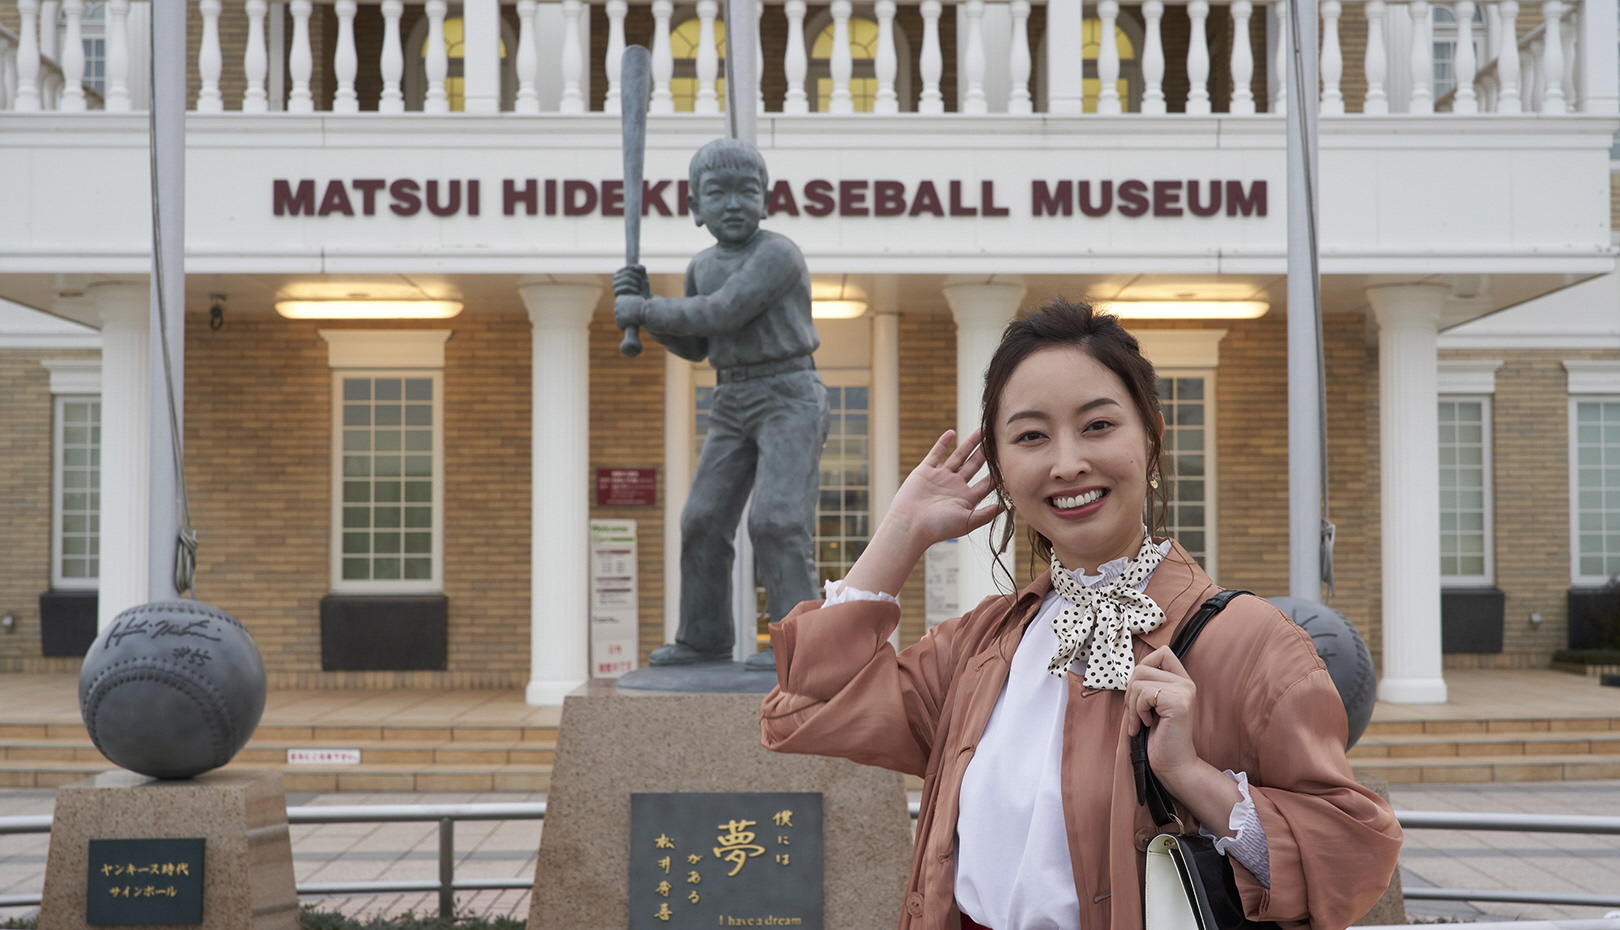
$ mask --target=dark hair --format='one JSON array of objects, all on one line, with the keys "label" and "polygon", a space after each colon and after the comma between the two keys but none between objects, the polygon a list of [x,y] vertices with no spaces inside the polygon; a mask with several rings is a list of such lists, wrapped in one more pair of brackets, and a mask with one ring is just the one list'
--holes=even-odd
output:
[{"label": "dark hair", "polygon": [[[983,395],[981,444],[998,499],[1005,509],[1009,507],[995,441],[995,419],[1004,390],[1014,371],[1027,357],[1044,348],[1077,346],[1118,377],[1125,386],[1149,437],[1149,471],[1160,471],[1163,443],[1157,375],[1151,362],[1142,355],[1138,341],[1110,314],[1098,312],[1086,303],[1072,303],[1059,297],[1009,323],[987,369]],[[1149,489],[1150,506],[1147,521],[1150,533],[1161,526],[1168,499],[1168,481],[1161,480],[1159,489]],[[1032,528],[1029,532],[1034,565],[1051,559],[1051,542]],[[1009,511],[996,552],[1004,552],[1015,528]]]}]

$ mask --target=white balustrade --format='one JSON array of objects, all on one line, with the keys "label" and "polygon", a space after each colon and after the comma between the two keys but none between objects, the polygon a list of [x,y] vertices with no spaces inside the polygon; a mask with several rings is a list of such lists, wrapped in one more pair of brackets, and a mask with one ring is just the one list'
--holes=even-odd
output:
[{"label": "white balustrade", "polygon": [[1009,6],[1012,21],[1009,73],[1011,84],[1008,101],[1007,112],[1016,115],[1025,115],[1033,113],[1033,100],[1029,91],[1029,82],[1032,66],[1028,34],[1028,21],[1030,13],[1030,3],[1026,0],[1012,0]]},{"label": "white balustrade", "polygon": [[1187,66],[1190,89],[1185,111],[1191,115],[1206,115],[1212,112],[1208,85],[1210,62],[1206,25],[1209,7],[1207,0],[1191,0],[1188,6],[1191,29]]},{"label": "white balustrade", "polygon": [[358,58],[355,46],[354,21],[357,11],[356,0],[336,0],[334,7],[338,23],[337,46],[334,53],[334,74],[336,81],[332,109],[334,113],[359,113],[359,103],[355,88],[355,80],[358,69]]},{"label": "white balustrade", "polygon": [[[609,23],[609,31],[605,59],[607,87],[603,103],[603,112],[616,115],[622,111],[621,95],[622,91],[620,83],[626,44],[624,25],[629,5],[623,0],[609,0],[605,7]],[[529,55],[534,56],[532,27],[529,31]],[[533,111],[521,110],[518,112],[539,112],[537,99],[533,105]],[[634,106],[645,106],[647,101],[631,101]],[[520,71],[522,67],[522,47],[520,43]],[[534,0],[525,0],[532,6]],[[534,89],[531,83],[531,97]]]},{"label": "white balustrade", "polygon": [[700,24],[696,63],[698,88],[693,111],[700,114],[716,114],[721,112],[717,90],[718,64],[715,24],[718,12],[718,3],[714,0],[699,0],[696,7]]},{"label": "white balustrade", "polygon": [[1116,27],[1119,8],[1116,0],[1102,0],[1098,3],[1099,31],[1100,42],[1097,63],[1099,86],[1097,109],[1098,114],[1118,114],[1123,112],[1122,103],[1118,89],[1120,70],[1120,60]]},{"label": "white balustrade", "polygon": [[[1360,114],[1567,114],[1581,111],[1589,82],[1605,77],[1588,73],[1585,0],[1540,0],[1535,27],[1519,34],[1520,0],[1320,0],[1320,113],[1338,118],[1359,101],[1346,99],[1345,85],[1365,87]],[[784,94],[771,104],[790,116],[821,108],[835,114],[946,113],[942,84],[948,68],[956,80],[959,112],[1035,114],[1031,16],[1052,0],[869,0],[827,0],[832,43],[824,64],[821,107],[812,102],[807,0],[763,0],[785,13]],[[372,66],[381,76],[377,112],[403,113],[406,69],[417,62],[422,110],[433,115],[451,112],[446,25],[458,13],[448,0],[424,0],[426,42],[407,48],[402,33],[405,0],[287,0],[291,31],[285,51],[271,34],[271,0],[239,0],[246,27],[231,48],[221,42],[225,0],[197,0],[199,45],[195,63],[196,109],[206,114],[226,111],[221,88],[241,80],[241,112],[266,113],[281,73],[289,78],[288,112],[315,113],[312,84],[318,67],[328,75],[331,113],[360,115],[357,75]],[[1096,113],[1212,115],[1214,86],[1231,88],[1225,109],[1232,115],[1280,114],[1289,93],[1286,0],[1095,0],[1083,9],[1096,29]],[[541,86],[560,89],[552,108],[564,113],[621,112],[620,70],[627,43],[650,38],[627,33],[632,5],[650,6],[654,113],[674,113],[674,0],[557,0],[561,28],[556,35],[541,35],[541,0],[498,0],[515,8],[514,90],[506,106],[518,114],[541,114]],[[0,29],[0,109],[127,112],[132,106],[130,0],[106,0],[103,91],[86,85],[85,19],[90,0],[16,0],[20,32]],[[695,113],[722,112],[718,0],[694,0],[698,39],[685,75],[693,76]],[[1189,23],[1185,68],[1167,63],[1163,32],[1166,5],[1184,7]],[[361,3],[378,4],[383,32],[377,60],[363,61],[358,12]],[[1434,31],[1454,25],[1453,83],[1435,91]],[[311,32],[320,8],[331,7],[336,34],[315,62]],[[1136,19],[1142,27],[1133,74],[1118,30],[1122,18]],[[850,43],[858,18],[870,18],[877,37],[864,63]],[[1271,52],[1269,101],[1252,88],[1257,54]],[[592,62],[586,30],[594,14],[607,28],[600,59]],[[1230,16],[1230,45],[1218,50],[1211,42],[1210,16]],[[1079,34],[1048,37],[1046,55],[1078,54]],[[946,60],[940,32],[946,14],[958,24],[955,59]],[[921,43],[908,49],[902,24],[910,6],[921,19]],[[1185,76],[1185,98],[1167,100],[1165,80]],[[591,98],[590,75],[598,69],[606,76],[605,92]],[[1345,7],[1358,5],[1362,13],[1345,39]],[[1354,62],[1345,61],[1343,43],[1366,39]],[[1086,22],[1074,4],[1063,10],[1063,22]],[[986,2],[996,2],[1002,17],[987,24]],[[1256,16],[1264,22],[1264,47],[1254,40]],[[1438,28],[1435,3],[1452,15]],[[754,106],[764,113],[765,101],[756,86]]]},{"label": "white balustrade", "polygon": [[851,0],[833,0],[830,7],[833,24],[832,48],[829,63],[829,69],[832,85],[827,111],[834,114],[850,114],[854,112],[853,100],[850,90],[850,83],[853,73],[853,59],[849,41],[849,23],[852,12]]},{"label": "white balustrade", "polygon": [[[1253,114],[1256,110],[1252,88],[1253,68],[1253,53],[1250,38],[1250,20],[1252,13],[1252,3],[1248,0],[1233,0],[1231,7],[1233,31],[1233,44],[1231,60],[1232,94],[1229,111],[1234,114]],[[1337,0],[1326,0],[1335,4]]]},{"label": "white balustrade", "polygon": [[[879,29],[873,72],[878,83],[872,111],[879,114],[893,114],[899,112],[899,104],[895,84],[898,68],[898,58],[895,47],[894,20],[897,5],[891,0],[877,0],[874,7]],[[1024,3],[1026,16],[1028,8],[1027,0],[1018,0]]]},{"label": "white balustrade", "polygon": [[451,111],[446,86],[446,79],[448,75],[448,57],[445,42],[444,24],[447,11],[447,3],[443,0],[427,0],[425,10],[429,25],[424,67],[428,85],[425,96],[423,111],[430,114],[444,114]]},{"label": "white balustrade", "polygon": [[37,112],[43,108],[40,87],[41,55],[38,43],[39,32],[38,21],[39,0],[18,0],[20,24],[17,58],[17,88],[13,109],[20,112]]},{"label": "white balustrade", "polygon": [[1167,114],[1167,105],[1162,85],[1165,69],[1165,61],[1161,29],[1163,12],[1163,0],[1146,0],[1142,7],[1145,29],[1144,46],[1142,59],[1143,89],[1140,111],[1145,114]]},{"label": "white balustrade", "polygon": [[248,19],[248,36],[243,55],[243,68],[246,82],[242,104],[243,112],[268,113],[268,99],[266,85],[269,63],[266,46],[265,23],[268,7],[267,0],[245,0],[244,9]]},{"label": "white balustrade", "polygon": [[967,86],[961,101],[961,112],[969,114],[982,114],[989,111],[984,88],[984,80],[986,65],[985,37],[983,28],[984,0],[963,0],[962,6],[964,10],[967,26],[963,53],[965,57],[964,74]]},{"label": "white balustrade", "polygon": [[1320,17],[1323,39],[1319,62],[1319,70],[1322,83],[1320,114],[1339,115],[1345,112],[1341,87],[1343,64],[1339,31],[1341,8],[1340,0],[1323,0],[1320,7]]},{"label": "white balustrade", "polygon": [[[63,0],[62,13],[65,25],[60,63],[64,76],[64,86],[59,108],[64,111],[82,112],[88,108],[83,86],[85,63],[82,28],[84,0]],[[218,0],[213,1],[217,17]],[[204,0],[205,4],[211,0]]]},{"label": "white balustrade", "polygon": [[942,8],[941,0],[923,0],[919,8],[924,24],[924,39],[919,61],[919,72],[923,86],[919,97],[918,112],[925,114],[939,114],[945,112],[940,83],[943,72],[943,58],[938,26]]},{"label": "white balustrade", "polygon": [[[286,109],[292,113],[309,113],[315,111],[310,83],[313,70],[313,60],[309,32],[309,26],[312,9],[311,0],[291,0],[288,6],[293,22],[292,44],[288,61],[288,73],[292,83]],[[442,10],[444,0],[437,0]],[[430,9],[434,0],[430,0]]]},{"label": "white balustrade", "polygon": [[787,84],[782,109],[785,114],[801,114],[810,112],[805,86],[808,67],[808,59],[805,45],[804,24],[806,5],[804,0],[788,0],[784,7],[788,23],[787,39],[784,57],[784,74]]},{"label": "white balustrade", "polygon": [[653,88],[649,112],[655,114],[667,114],[675,112],[671,86],[674,67],[670,33],[673,4],[670,0],[654,0],[652,7],[655,23],[651,57]]},{"label": "white balustrade", "polygon": [[1388,114],[1389,108],[1385,85],[1387,74],[1387,54],[1384,37],[1385,7],[1383,0],[1366,0],[1364,7],[1367,26],[1367,40],[1363,65],[1367,89],[1363,105],[1363,113],[1370,115]]},{"label": "white balustrade", "polygon": [[106,40],[105,71],[106,77],[105,110],[113,112],[127,112],[132,108],[129,90],[129,45],[128,26],[129,0],[109,0],[106,7]]},{"label": "white balustrade", "polygon": [[[763,73],[762,69],[764,60],[762,23],[764,7],[762,3],[755,3],[755,10],[756,21],[754,27],[755,48],[754,53],[754,69],[756,78]],[[766,111],[763,90],[763,81],[756,79],[755,96],[756,114],[763,115]]]}]

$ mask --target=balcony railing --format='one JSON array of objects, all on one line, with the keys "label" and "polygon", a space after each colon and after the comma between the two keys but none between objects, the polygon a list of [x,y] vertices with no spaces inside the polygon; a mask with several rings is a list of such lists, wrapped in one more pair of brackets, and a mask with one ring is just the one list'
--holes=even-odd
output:
[{"label": "balcony railing", "polygon": [[[1032,114],[1187,114],[1280,112],[1284,96],[1285,0],[918,0],[832,1],[824,10],[800,0],[764,0],[785,38],[762,63],[773,92],[758,99],[761,112]],[[673,0],[514,0],[468,0],[454,8],[444,0],[408,6],[401,0],[363,0],[379,11],[363,25],[382,34],[358,43],[356,25],[362,0],[197,0],[195,21],[201,32],[194,74],[196,112],[391,113],[511,112],[520,114],[618,112],[618,67],[627,42],[645,42],[653,49],[653,113],[719,113],[724,102],[718,0],[677,8]],[[1602,0],[1450,0],[1320,0],[1321,114],[1613,113],[1615,99],[1613,3]],[[128,2],[106,3],[105,101],[84,88],[85,57],[79,44],[83,3],[64,2],[64,50],[59,63],[40,55],[38,0],[18,0],[22,35],[0,30],[0,110],[130,110]],[[1450,49],[1451,89],[1436,94],[1436,47]],[[239,25],[222,45],[221,18],[228,2]],[[591,23],[607,30],[594,62]],[[1436,17],[1446,15],[1446,41],[1437,46]],[[807,36],[807,17],[832,40]],[[1346,60],[1346,46],[1362,48],[1359,60]],[[470,27],[475,7],[484,26]]]}]

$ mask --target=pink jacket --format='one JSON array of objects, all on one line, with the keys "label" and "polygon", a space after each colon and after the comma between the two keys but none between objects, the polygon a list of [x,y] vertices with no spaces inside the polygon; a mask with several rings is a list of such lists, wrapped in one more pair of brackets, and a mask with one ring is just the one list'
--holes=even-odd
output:
[{"label": "pink jacket", "polygon": [[[965,616],[940,625],[898,656],[886,641],[900,618],[895,604],[862,600],[828,608],[807,601],[771,629],[780,681],[761,707],[762,742],[770,750],[838,756],[923,777],[926,781],[901,930],[952,930],[959,926],[952,861],[959,792],[963,775],[1003,688],[1017,644],[1051,584],[1045,574],[1016,595],[987,598]],[[1379,900],[1396,866],[1402,833],[1389,806],[1355,780],[1345,756],[1347,721],[1340,698],[1307,633],[1259,597],[1239,597],[1209,624],[1184,661],[1198,688],[1200,734],[1194,739],[1200,756],[1217,768],[1247,772],[1268,845],[1272,884],[1263,888],[1241,865],[1232,864],[1249,918],[1321,930],[1340,930],[1361,917]],[[1091,690],[1071,671],[1063,759],[1065,817],[1083,930],[1141,930],[1143,849],[1157,830],[1137,800],[1123,715],[1123,692]],[[1181,622],[1219,589],[1177,543],[1153,575],[1146,590],[1170,621],[1133,642],[1137,659],[1170,642]]]}]

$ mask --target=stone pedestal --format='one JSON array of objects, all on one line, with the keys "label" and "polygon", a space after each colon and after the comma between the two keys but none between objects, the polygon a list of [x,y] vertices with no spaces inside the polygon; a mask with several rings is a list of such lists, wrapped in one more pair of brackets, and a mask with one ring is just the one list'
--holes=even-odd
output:
[{"label": "stone pedestal", "polygon": [[836,759],[771,753],[759,746],[758,695],[625,693],[601,684],[579,690],[565,699],[528,924],[529,930],[621,930],[628,925],[630,795],[645,792],[818,792],[823,794],[825,927],[841,930],[889,930],[899,917],[913,844],[901,775]]},{"label": "stone pedestal", "polygon": [[[1399,867],[1391,877],[1390,883],[1381,899],[1368,913],[1354,923],[1360,926],[1379,926],[1398,925],[1407,923],[1404,900]],[[1364,786],[1371,789],[1387,802],[1390,800],[1387,781],[1369,776],[1358,776],[1358,781]]]},{"label": "stone pedestal", "polygon": [[163,781],[116,769],[58,789],[39,922],[41,930],[87,930],[86,905],[89,840],[96,839],[201,838],[205,839],[203,926],[212,930],[298,930],[298,912],[282,778],[277,772],[217,770],[187,780]]}]

